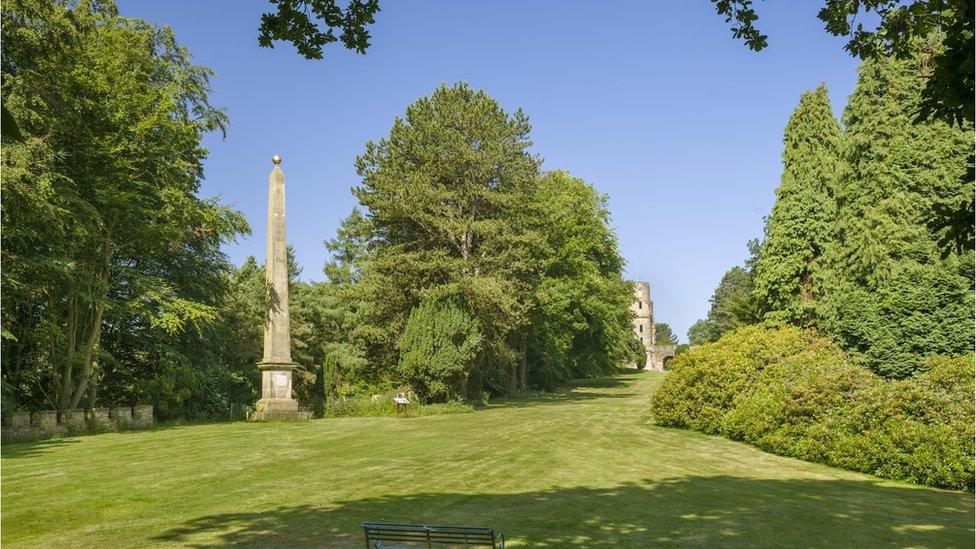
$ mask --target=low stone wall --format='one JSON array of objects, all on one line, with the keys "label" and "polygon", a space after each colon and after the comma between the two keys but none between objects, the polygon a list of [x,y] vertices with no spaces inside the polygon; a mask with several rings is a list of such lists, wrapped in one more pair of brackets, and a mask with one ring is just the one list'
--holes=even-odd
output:
[{"label": "low stone wall", "polygon": [[53,410],[45,410],[30,412],[21,411],[5,413],[2,417],[2,439],[40,438],[56,434],[80,434],[92,430],[127,428],[147,428],[154,424],[153,405],[137,405],[133,407],[122,407],[66,410],[60,412]]}]

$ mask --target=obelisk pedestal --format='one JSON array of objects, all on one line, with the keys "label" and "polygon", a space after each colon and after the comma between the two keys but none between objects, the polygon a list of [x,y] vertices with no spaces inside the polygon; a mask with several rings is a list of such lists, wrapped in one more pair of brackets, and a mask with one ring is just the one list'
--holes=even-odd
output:
[{"label": "obelisk pedestal", "polygon": [[275,165],[269,176],[266,263],[267,300],[265,322],[263,359],[257,364],[262,373],[262,397],[256,404],[256,410],[249,415],[249,420],[288,419],[304,420],[310,418],[310,412],[300,411],[297,402],[292,397],[292,372],[298,364],[291,361],[288,292],[287,243],[285,233],[285,208],[284,175],[280,167],[281,158],[276,154],[273,159]]}]

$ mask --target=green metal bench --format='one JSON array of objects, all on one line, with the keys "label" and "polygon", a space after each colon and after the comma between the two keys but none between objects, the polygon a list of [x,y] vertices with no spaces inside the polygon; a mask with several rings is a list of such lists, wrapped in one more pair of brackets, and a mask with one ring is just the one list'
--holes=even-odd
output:
[{"label": "green metal bench", "polygon": [[367,549],[384,549],[424,547],[428,548],[443,547],[490,547],[494,549],[505,549],[505,535],[500,532],[497,536],[492,528],[480,527],[446,526],[375,523],[363,523]]}]

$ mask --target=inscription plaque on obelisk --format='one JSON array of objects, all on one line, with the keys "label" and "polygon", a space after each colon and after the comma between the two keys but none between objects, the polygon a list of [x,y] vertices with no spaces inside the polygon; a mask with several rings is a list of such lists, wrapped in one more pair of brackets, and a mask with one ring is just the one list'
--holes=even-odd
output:
[{"label": "inscription plaque on obelisk", "polygon": [[268,193],[268,212],[266,258],[266,285],[267,289],[263,357],[258,366],[262,373],[262,395],[249,419],[254,420],[277,419],[309,419],[310,413],[299,410],[297,401],[292,398],[292,372],[298,364],[291,361],[288,292],[287,243],[285,229],[285,199],[284,174],[280,167],[281,159],[278,155],[273,155],[274,166],[269,176]]}]

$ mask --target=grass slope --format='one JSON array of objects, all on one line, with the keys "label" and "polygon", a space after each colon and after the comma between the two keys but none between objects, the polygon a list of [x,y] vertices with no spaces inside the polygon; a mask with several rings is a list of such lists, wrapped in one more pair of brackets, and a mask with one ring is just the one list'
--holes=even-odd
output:
[{"label": "grass slope", "polygon": [[651,422],[649,396],[662,377],[647,373],[580,384],[569,391],[539,400],[503,403],[475,413],[411,418],[353,418],[320,420],[302,424],[215,424],[103,435],[6,446],[2,450],[2,543],[4,547],[119,547],[164,544],[184,546],[235,545],[362,547],[361,521],[394,521],[492,526],[506,534],[513,547],[700,545],[973,547],[974,496],[916,487],[767,454],[745,445],[688,431],[659,428]]}]

